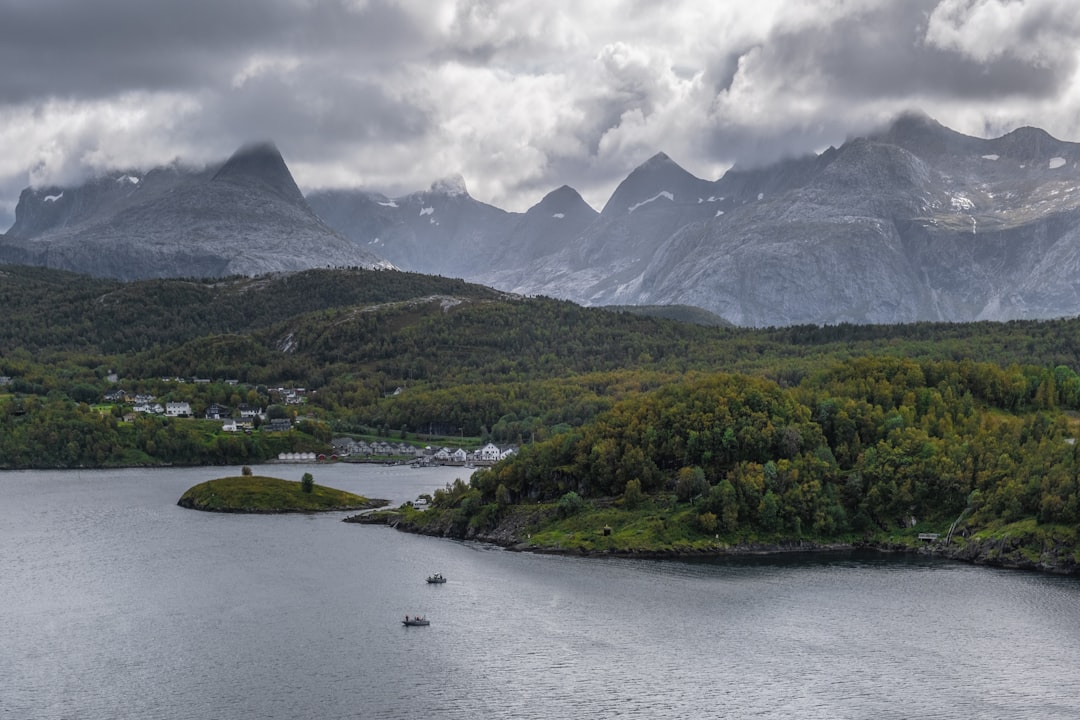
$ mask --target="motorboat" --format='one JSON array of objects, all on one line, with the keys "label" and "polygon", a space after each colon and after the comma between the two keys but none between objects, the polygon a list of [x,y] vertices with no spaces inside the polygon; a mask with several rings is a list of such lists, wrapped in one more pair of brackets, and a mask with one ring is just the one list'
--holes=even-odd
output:
[{"label": "motorboat", "polygon": [[428,626],[431,622],[422,616],[415,616],[411,617],[407,615],[403,621],[403,626]]},{"label": "motorboat", "polygon": [[438,584],[447,582],[446,578],[440,573],[436,573],[427,577],[427,583],[434,584]]}]

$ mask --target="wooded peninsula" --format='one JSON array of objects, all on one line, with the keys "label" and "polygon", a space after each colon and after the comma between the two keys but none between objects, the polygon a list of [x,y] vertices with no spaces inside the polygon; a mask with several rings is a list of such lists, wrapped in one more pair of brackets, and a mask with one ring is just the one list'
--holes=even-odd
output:
[{"label": "wooded peninsula", "polygon": [[[986,562],[1075,573],[1080,562],[1080,415],[1080,320],[744,329],[613,309],[587,308],[546,298],[521,298],[456,280],[398,272],[330,269],[267,277],[119,282],[36,268],[0,265],[0,300],[8,315],[0,330],[0,469],[260,463],[287,451],[325,453],[336,435],[390,437],[407,442],[513,443],[516,454],[432,494],[429,509],[401,508],[393,521],[418,530],[511,542],[535,549],[626,554],[720,552],[734,548],[810,547],[837,544],[921,548]],[[208,407],[246,404],[290,420],[287,432],[224,432],[221,421],[204,419]],[[116,388],[189,404],[195,417],[162,417],[104,400]],[[277,404],[274,392],[303,387],[304,405]]]}]

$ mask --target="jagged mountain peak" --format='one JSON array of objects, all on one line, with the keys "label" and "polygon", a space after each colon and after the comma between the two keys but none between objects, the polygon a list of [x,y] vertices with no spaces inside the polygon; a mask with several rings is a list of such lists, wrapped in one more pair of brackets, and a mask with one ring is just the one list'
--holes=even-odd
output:
[{"label": "jagged mountain peak", "polygon": [[125,279],[180,276],[217,276],[294,270],[326,265],[390,267],[388,263],[341,236],[315,216],[297,187],[277,148],[268,142],[245,146],[222,164],[198,170],[176,167],[152,170],[139,177],[133,174],[105,177],[73,187],[58,188],[44,197],[32,191],[24,192],[16,212],[19,234],[0,241],[0,261],[45,265],[95,275]]},{"label": "jagged mountain peak", "polygon": [[980,152],[985,141],[962,134],[946,127],[921,111],[912,110],[899,114],[884,131],[869,135],[866,139],[873,142],[897,145],[922,157],[938,155],[968,155]]},{"label": "jagged mountain peak", "polygon": [[1003,156],[1012,158],[1021,162],[1036,162],[1046,160],[1052,156],[1061,153],[1069,146],[1074,144],[1059,141],[1044,130],[1028,126],[1024,126],[1016,129],[990,142],[995,152]]},{"label": "jagged mountain peak", "polygon": [[453,197],[462,196],[469,196],[465,180],[463,176],[459,174],[452,174],[433,182],[430,188],[430,193],[446,195]]},{"label": "jagged mountain peak", "polygon": [[702,193],[708,194],[706,186],[710,183],[693,175],[661,151],[651,157],[632,171],[616,189],[602,211],[603,214],[632,212],[632,209],[652,200],[662,199],[671,202],[695,202]]},{"label": "jagged mountain peak", "polygon": [[285,199],[300,204],[305,202],[302,194],[295,182],[280,152],[274,143],[269,141],[261,141],[246,144],[236,151],[216,172],[212,181],[225,181],[237,183],[258,183],[272,190]]},{"label": "jagged mountain peak", "polygon": [[641,167],[646,167],[646,168],[663,166],[663,165],[669,164],[678,166],[671,157],[661,150],[644,162]]},{"label": "jagged mountain peak", "polygon": [[540,202],[530,208],[529,212],[538,211],[546,211],[556,212],[568,209],[577,209],[583,206],[591,210],[592,209],[576,190],[568,185],[563,185],[544,196]]},{"label": "jagged mountain peak", "polygon": [[899,135],[911,133],[938,132],[948,129],[922,110],[910,109],[897,114],[889,125],[888,133]]}]

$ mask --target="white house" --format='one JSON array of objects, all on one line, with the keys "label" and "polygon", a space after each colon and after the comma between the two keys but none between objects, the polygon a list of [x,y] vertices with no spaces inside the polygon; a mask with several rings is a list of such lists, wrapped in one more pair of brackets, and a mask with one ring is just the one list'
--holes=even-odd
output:
[{"label": "white house", "polygon": [[497,461],[500,457],[501,453],[500,449],[492,443],[489,443],[478,451],[478,458],[480,461],[491,462]]},{"label": "white house", "polygon": [[169,417],[191,416],[192,412],[189,402],[167,402],[165,408],[165,415]]}]

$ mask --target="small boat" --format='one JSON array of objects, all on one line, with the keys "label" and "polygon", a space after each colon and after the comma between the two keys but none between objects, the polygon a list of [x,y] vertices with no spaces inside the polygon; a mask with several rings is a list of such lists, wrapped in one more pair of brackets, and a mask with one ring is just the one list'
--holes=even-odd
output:
[{"label": "small boat", "polygon": [[427,583],[434,584],[444,583],[448,581],[446,579],[440,572],[435,574],[427,577]]},{"label": "small boat", "polygon": [[431,623],[424,616],[415,616],[411,617],[407,615],[403,621],[403,626],[427,626]]}]

